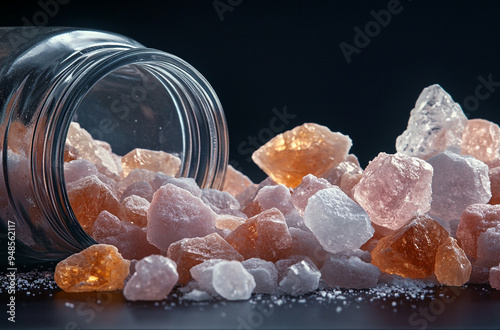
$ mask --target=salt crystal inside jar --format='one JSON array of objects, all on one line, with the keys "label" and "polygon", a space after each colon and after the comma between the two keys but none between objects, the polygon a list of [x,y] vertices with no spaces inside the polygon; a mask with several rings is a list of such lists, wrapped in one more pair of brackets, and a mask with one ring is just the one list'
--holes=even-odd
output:
[{"label": "salt crystal inside jar", "polygon": [[0,224],[5,227],[14,226],[16,235],[16,251],[37,260],[54,260],[63,258],[96,243],[82,228],[77,220],[69,202],[64,177],[65,143],[72,121],[76,121],[97,140],[106,141],[117,155],[124,155],[137,148],[161,151],[177,156],[181,162],[178,175],[193,178],[200,187],[221,188],[228,160],[228,134],[223,110],[215,92],[202,75],[186,62],[168,53],[148,48],[129,38],[116,34],[92,30],[46,27],[18,27],[14,28],[0,28],[0,98],[1,114],[0,135],[2,139],[0,175]]}]

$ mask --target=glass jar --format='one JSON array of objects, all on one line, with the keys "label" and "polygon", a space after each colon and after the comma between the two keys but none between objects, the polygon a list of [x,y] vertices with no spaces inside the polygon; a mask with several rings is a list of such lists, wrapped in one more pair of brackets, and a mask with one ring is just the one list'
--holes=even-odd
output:
[{"label": "glass jar", "polygon": [[16,254],[26,255],[37,260],[58,260],[96,243],[80,226],[69,204],[64,178],[64,154],[66,137],[71,121],[75,120],[96,139],[108,142],[116,154],[123,155],[136,147],[173,153],[181,159],[180,176],[193,177],[201,187],[218,188],[222,185],[228,158],[228,133],[223,110],[213,89],[200,73],[187,63],[171,54],[148,48],[129,38],[112,33],[68,28],[0,28],[0,75],[1,135],[0,224],[16,231]]}]

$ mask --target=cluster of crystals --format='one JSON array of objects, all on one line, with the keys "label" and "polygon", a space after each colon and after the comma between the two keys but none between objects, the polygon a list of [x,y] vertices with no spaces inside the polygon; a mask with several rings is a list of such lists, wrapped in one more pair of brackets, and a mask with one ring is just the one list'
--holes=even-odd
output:
[{"label": "cluster of crystals", "polygon": [[[124,295],[129,300],[163,300],[176,284],[182,285],[186,296],[198,300],[218,296],[231,300],[248,299],[252,293],[282,293],[298,295],[317,290],[319,286],[361,289],[373,287],[389,274],[411,279],[423,279],[445,285],[459,286],[468,283],[490,283],[492,287],[500,288],[500,204],[500,169],[500,128],[494,123],[477,119],[467,120],[460,107],[438,84],[424,89],[411,113],[407,129],[396,141],[397,154],[379,153],[363,171],[354,155],[348,153],[352,143],[349,137],[320,125],[308,123],[278,135],[255,152],[252,158],[270,177],[257,184],[229,165],[223,190],[200,189],[192,179],[176,177],[181,161],[174,156],[161,152],[137,149],[122,157],[113,154],[109,145],[95,140],[75,123],[68,138],[65,172],[68,194],[74,212],[85,231],[100,243],[62,262],[56,271],[60,287],[68,291],[105,290],[123,287],[125,274],[92,283],[95,276],[104,276],[109,266],[104,260],[111,254],[108,244],[114,245],[125,259],[132,260],[133,275],[125,282]],[[93,249],[93,258],[85,257]]]}]

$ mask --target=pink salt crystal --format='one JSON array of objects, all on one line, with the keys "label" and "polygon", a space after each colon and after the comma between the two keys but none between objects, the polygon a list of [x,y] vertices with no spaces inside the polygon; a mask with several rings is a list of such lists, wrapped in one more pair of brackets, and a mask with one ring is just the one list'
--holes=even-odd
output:
[{"label": "pink salt crystal", "polygon": [[462,133],[467,123],[467,119],[459,104],[453,101],[450,95],[443,90],[439,85],[435,84],[424,89],[417,100],[414,108],[411,112],[407,128],[396,140],[396,148],[397,152],[410,156],[418,157],[423,159],[427,159],[438,153],[450,148],[454,149],[458,151],[461,143]]},{"label": "pink salt crystal", "polygon": [[143,198],[150,202],[151,202],[153,194],[153,190],[151,186],[148,182],[142,180],[133,183],[127,187],[123,193],[122,192],[121,199],[122,201],[126,198],[130,196],[135,195]]},{"label": "pink salt crystal", "polygon": [[175,262],[168,258],[160,255],[152,255],[138,261],[135,267],[135,272],[125,286],[123,294],[127,300],[136,301],[156,301],[165,299],[178,281],[178,275]]},{"label": "pink salt crystal", "polygon": [[380,273],[380,270],[375,266],[368,262],[362,261],[358,256],[334,255],[329,255],[321,269],[322,277],[330,287],[348,288],[361,289],[373,287],[377,284]]},{"label": "pink salt crystal", "polygon": [[470,155],[488,164],[489,163],[496,161],[500,159],[500,127],[496,124],[487,120],[481,119],[469,119],[462,136],[461,149],[461,154],[466,155]]},{"label": "pink salt crystal", "polygon": [[111,151],[103,147],[93,139],[91,135],[76,122],[71,122],[66,140],[66,145],[70,148],[74,148],[78,150],[78,157],[85,159],[95,164],[99,171],[111,176],[120,176],[121,169],[116,164],[113,158]]},{"label": "pink salt crystal", "polygon": [[499,290],[500,290],[500,263],[498,266],[494,267],[491,268],[489,272],[489,282],[492,288]]},{"label": "pink salt crystal", "polygon": [[457,237],[462,248],[469,257],[477,258],[477,243],[479,236],[489,228],[495,227],[500,224],[500,205],[478,204],[474,204],[468,206],[462,214],[457,231]]},{"label": "pink salt crystal", "polygon": [[318,268],[322,266],[328,255],[328,251],[325,251],[313,233],[296,228],[289,228],[290,234],[292,238],[292,255],[300,255],[305,256],[311,259]]},{"label": "pink salt crystal", "polygon": [[121,196],[126,189],[131,185],[137,182],[142,181],[147,181],[150,185],[155,176],[155,172],[150,171],[146,169],[136,169],[131,171],[130,171],[126,177],[118,181],[116,187],[117,192]]},{"label": "pink salt crystal", "polygon": [[242,264],[247,271],[253,276],[256,284],[254,291],[254,293],[260,293],[271,294],[275,291],[278,284],[278,272],[275,265],[271,262],[256,258],[252,258],[242,262]]},{"label": "pink salt crystal", "polygon": [[477,240],[477,260],[489,267],[492,267],[500,263],[500,223],[495,227],[489,228],[485,231],[480,234]]},{"label": "pink salt crystal", "polygon": [[98,171],[93,163],[85,159],[79,159],[64,163],[64,176],[66,184],[76,181],[84,177],[92,175],[97,175]]},{"label": "pink salt crystal", "polygon": [[184,238],[197,237],[202,237],[216,231],[215,225],[216,213],[211,210],[200,198],[194,196],[189,192],[171,184],[167,184],[156,191],[147,214],[147,236],[149,241],[160,249],[166,251],[170,244]]},{"label": "pink salt crystal", "polygon": [[223,259],[210,259],[206,260],[199,264],[194,266],[190,269],[190,273],[193,279],[197,282],[200,289],[212,295],[216,296],[217,294],[213,286],[213,269],[216,264],[225,260]]},{"label": "pink salt crystal", "polygon": [[427,159],[428,163],[432,165],[434,172],[432,179],[432,198],[431,209],[429,214],[442,220],[447,221],[460,218],[462,213],[468,205],[478,203],[486,203],[491,199],[490,183],[488,175],[488,168],[486,164],[470,156],[462,156],[452,152],[446,151]]},{"label": "pink salt crystal", "polygon": [[152,245],[147,241],[146,234],[140,227],[126,221],[122,221],[117,217],[107,211],[103,211],[98,216],[94,224],[92,237],[99,243],[112,245],[116,246],[124,258],[129,259],[140,259],[150,255],[161,253],[158,249]]},{"label": "pink salt crystal", "polygon": [[193,178],[188,178],[184,177],[176,178],[165,174],[161,172],[157,172],[154,176],[152,183],[153,191],[157,191],[160,187],[170,183],[178,187],[188,191],[192,194],[197,197],[201,197],[202,193],[201,189],[199,187],[196,182]]},{"label": "pink salt crystal", "polygon": [[330,169],[321,176],[332,184],[340,187],[348,196],[352,198],[352,189],[354,185],[358,183],[361,178],[363,171],[356,156],[352,154],[349,154],[346,159],[346,160],[340,163],[336,166]]},{"label": "pink salt crystal", "polygon": [[123,200],[121,204],[122,210],[122,219],[129,222],[134,224],[142,228],[146,227],[147,223],[147,214],[150,204],[147,200],[139,196],[135,195],[131,195]]},{"label": "pink salt crystal", "polygon": [[204,237],[186,238],[173,243],[169,247],[167,253],[168,257],[176,262],[179,275],[179,284],[187,284],[191,278],[190,269],[206,260],[213,259],[235,260],[242,261],[245,259],[241,255],[217,233],[213,233]]},{"label": "pink salt crystal", "polygon": [[310,173],[316,176],[320,176],[329,169],[335,166],[346,159],[349,150],[352,145],[351,139],[347,136],[337,132],[330,131],[327,127],[311,123],[306,123],[291,130],[278,135],[254,152],[252,158],[257,165],[272,178],[277,182],[293,188],[299,184],[304,176]]},{"label": "pink salt crystal", "polygon": [[293,191],[292,196],[291,194],[293,204],[300,214],[303,215],[309,199],[313,195],[320,190],[333,187],[333,185],[326,180],[322,178],[318,178],[311,174],[307,174],[309,175],[304,176],[301,182]]},{"label": "pink salt crystal", "polygon": [[354,188],[359,182],[362,178],[363,176],[364,175],[360,174],[352,175],[346,174],[342,176],[341,181],[339,186],[342,191],[345,192],[352,200],[354,197]]},{"label": "pink salt crystal", "polygon": [[292,244],[292,240],[283,215],[278,209],[274,208],[265,211],[247,220],[224,238],[230,244],[247,259],[254,257],[274,262],[280,259],[286,258],[290,255]]},{"label": "pink salt crystal", "polygon": [[288,259],[278,261],[276,265],[279,273],[279,289],[284,292],[291,295],[299,295],[314,291],[318,288],[320,277],[321,279],[321,274],[315,265],[307,257],[303,258],[295,258],[293,257]]},{"label": "pink salt crystal", "polygon": [[232,166],[228,165],[226,169],[226,174],[224,184],[222,190],[229,193],[235,197],[244,191],[248,187],[253,185],[253,182],[246,176],[237,170]]},{"label": "pink salt crystal", "polygon": [[246,221],[246,215],[245,218],[231,215],[217,215],[216,220],[215,227],[218,229],[223,230],[227,230],[232,231],[242,224]]},{"label": "pink salt crystal", "polygon": [[240,210],[240,205],[238,201],[229,193],[220,191],[215,189],[206,188],[202,190],[201,199],[216,213],[220,215],[225,214],[239,216],[245,216]]},{"label": "pink salt crystal", "polygon": [[431,186],[433,171],[432,167],[426,162],[420,159],[400,154],[389,155],[381,152],[376,158],[371,161],[365,170],[362,178],[354,189],[354,198],[368,213],[372,222],[390,229],[396,229],[402,226],[416,215],[425,213],[430,209],[431,195]]},{"label": "pink salt crystal", "polygon": [[239,194],[235,196],[239,203],[242,208],[252,201],[256,194],[258,190],[259,189],[257,184],[254,184],[249,186]]},{"label": "pink salt crystal", "polygon": [[122,163],[123,173],[126,177],[130,171],[136,169],[146,169],[155,172],[162,172],[168,175],[174,176],[178,174],[181,164],[181,160],[177,157],[171,154],[162,151],[158,151],[136,148],[123,156],[121,161]]},{"label": "pink salt crystal", "polygon": [[496,167],[494,168],[490,168],[489,172],[489,176],[492,196],[489,202],[487,203],[495,205],[496,204],[500,204],[500,167]]},{"label": "pink salt crystal", "polygon": [[468,283],[473,284],[487,284],[488,282],[488,278],[489,272],[491,267],[486,266],[485,264],[479,261],[475,260],[471,258],[472,269],[471,272],[470,278]]}]

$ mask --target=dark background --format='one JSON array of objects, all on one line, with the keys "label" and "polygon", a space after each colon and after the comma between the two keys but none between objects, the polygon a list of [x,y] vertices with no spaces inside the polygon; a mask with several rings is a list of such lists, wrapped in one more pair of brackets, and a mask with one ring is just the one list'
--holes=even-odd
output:
[{"label": "dark background", "polygon": [[[147,46],[174,54],[189,62],[203,74],[215,89],[225,110],[230,134],[230,156],[233,165],[246,173],[256,182],[265,176],[249,159],[254,148],[248,143],[253,136],[256,145],[260,145],[270,138],[269,121],[275,116],[273,109],[295,115],[278,133],[306,122],[320,123],[350,136],[354,144],[352,150],[359,158],[363,167],[381,151],[395,153],[395,139],[405,129],[409,114],[421,90],[428,85],[438,83],[460,103],[469,117],[478,117],[500,122],[500,88],[491,91],[486,99],[478,102],[477,109],[463,104],[467,96],[474,96],[479,76],[500,82],[499,46],[500,18],[500,3],[492,1],[400,1],[396,14],[391,14],[390,22],[376,32],[372,13],[387,10],[389,1],[272,1],[268,0],[146,1],[79,1],[33,0],[0,4],[0,26],[23,25],[28,21],[35,25],[70,26],[106,30],[129,36]],[[340,47],[341,42],[354,46],[355,27],[364,30],[367,25],[374,29],[368,44],[351,55],[349,64]],[[59,4],[43,15],[43,3]]]}]

